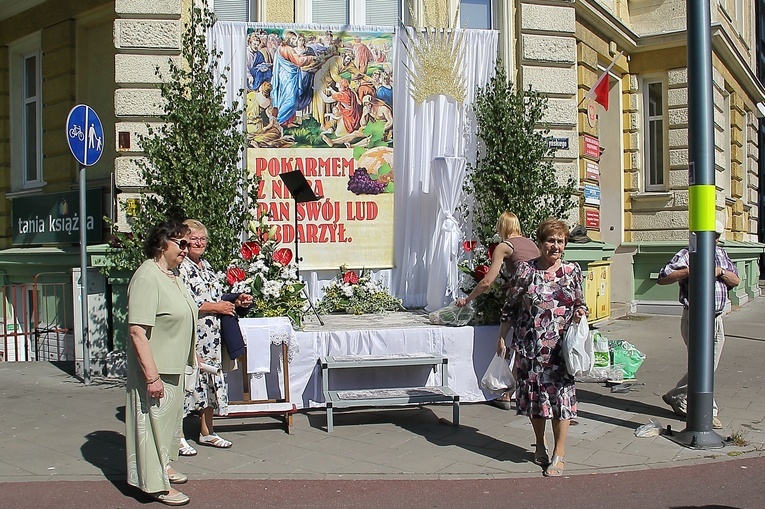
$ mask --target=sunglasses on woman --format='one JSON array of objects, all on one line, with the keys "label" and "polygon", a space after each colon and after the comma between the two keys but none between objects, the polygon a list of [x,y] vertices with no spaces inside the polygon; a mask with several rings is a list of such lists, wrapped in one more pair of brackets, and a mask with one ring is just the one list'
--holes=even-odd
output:
[{"label": "sunglasses on woman", "polygon": [[181,250],[185,250],[189,248],[190,247],[190,243],[188,240],[184,239],[176,239],[170,238],[169,240],[173,242],[178,245],[178,246]]}]

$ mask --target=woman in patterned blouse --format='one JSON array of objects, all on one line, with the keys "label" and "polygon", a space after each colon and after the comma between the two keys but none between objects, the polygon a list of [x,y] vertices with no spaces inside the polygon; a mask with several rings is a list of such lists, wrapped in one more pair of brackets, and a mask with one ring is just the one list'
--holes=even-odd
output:
[{"label": "woman in patterned blouse", "polygon": [[[241,306],[245,307],[251,304],[251,296],[243,293],[233,302],[222,300],[223,292],[222,282],[208,262],[202,258],[207,246],[207,228],[200,222],[189,218],[183,223],[191,229],[189,254],[179,268],[181,277],[191,293],[199,308],[198,313],[196,351],[200,365],[206,365],[218,370],[214,372],[207,372],[200,369],[196,389],[186,394],[184,412],[198,411],[201,419],[200,444],[221,448],[230,448],[233,443],[218,436],[213,430],[213,415],[215,411],[222,416],[228,414],[228,403],[227,386],[223,375],[222,366],[223,357],[221,345],[221,315],[235,315],[235,308]],[[185,439],[181,439],[180,455],[193,456],[196,452]]]},{"label": "woman in patterned blouse", "polygon": [[[541,256],[537,259],[519,263],[510,283],[508,302],[503,310],[502,321],[513,321],[514,334],[511,346],[516,350],[517,368],[517,414],[530,417],[536,440],[535,463],[545,467],[544,476],[561,476],[564,468],[565,442],[570,420],[577,416],[577,403],[574,379],[567,371],[562,354],[562,338],[567,328],[588,314],[583,292],[583,279],[580,267],[575,263],[565,262],[562,258],[569,234],[568,227],[562,221],[551,219],[541,223],[537,230],[537,241]],[[546,420],[551,420],[554,439],[553,458],[549,461],[545,440]],[[499,339],[498,352],[505,349],[504,339]],[[514,303],[520,306],[520,311],[510,312]]]}]

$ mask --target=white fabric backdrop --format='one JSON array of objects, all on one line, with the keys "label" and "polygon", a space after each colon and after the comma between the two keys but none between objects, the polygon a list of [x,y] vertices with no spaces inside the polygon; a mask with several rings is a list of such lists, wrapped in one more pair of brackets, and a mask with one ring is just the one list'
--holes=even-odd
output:
[{"label": "white fabric backdrop", "polygon": [[463,156],[469,164],[475,161],[477,140],[474,116],[470,107],[474,100],[477,87],[486,83],[493,74],[497,53],[498,33],[494,31],[476,30],[457,31],[457,40],[462,34],[463,67],[461,71],[466,87],[466,101],[461,106],[453,99],[442,96],[431,97],[421,105],[415,104],[408,92],[408,69],[413,66],[403,45],[407,43],[405,35],[397,38],[397,52],[396,83],[398,91],[394,99],[395,122],[394,126],[396,187],[395,205],[396,225],[396,256],[397,268],[392,275],[392,292],[403,298],[405,307],[424,307],[427,303],[427,291],[445,295],[445,288],[428,289],[429,274],[436,271],[448,271],[446,260],[440,259],[434,264],[432,252],[432,239],[437,227],[436,218],[439,208],[435,193],[431,192],[431,161],[438,156]]},{"label": "white fabric backdrop", "polygon": [[[435,193],[431,192],[431,160],[441,156],[462,156],[470,163],[475,161],[477,142],[475,123],[471,108],[477,87],[485,84],[493,74],[497,54],[498,32],[485,30],[457,30],[457,38],[462,34],[463,67],[460,71],[466,86],[467,96],[463,106],[444,96],[435,96],[417,106],[409,95],[407,64],[411,68],[409,57],[403,47],[406,38],[397,33],[394,51],[394,166],[396,189],[394,198],[395,208],[395,269],[375,271],[374,278],[383,280],[393,294],[402,299],[405,307],[424,307],[428,302],[428,280],[431,273],[449,270],[449,261],[442,256],[434,257],[432,248],[439,206]],[[209,43],[222,53],[219,70],[228,76],[226,99],[229,105],[235,100],[241,101],[239,90],[246,88],[246,32],[248,27],[274,27],[313,30],[356,31],[378,31],[386,27],[314,25],[292,25],[252,24],[236,22],[218,22],[211,31]],[[328,271],[300,271],[306,281],[311,299],[316,300],[322,297],[324,288],[336,274]],[[429,291],[446,296],[445,286]]]}]

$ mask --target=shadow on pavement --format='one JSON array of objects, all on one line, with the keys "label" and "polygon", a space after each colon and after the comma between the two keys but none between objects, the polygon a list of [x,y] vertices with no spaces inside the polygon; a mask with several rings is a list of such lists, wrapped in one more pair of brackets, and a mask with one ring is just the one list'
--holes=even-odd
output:
[{"label": "shadow on pavement", "polygon": [[[515,463],[524,463],[531,462],[531,453],[526,449],[497,439],[482,433],[476,428],[462,424],[456,428],[448,419],[439,418],[430,408],[423,408],[417,419],[408,419],[393,423],[412,433],[423,437],[429,442],[440,447],[449,446],[456,446],[471,452],[501,461],[509,461]],[[533,436],[529,437],[533,440]]]},{"label": "shadow on pavement", "polygon": [[61,371],[81,381],[82,374],[76,373],[75,368],[75,362],[71,361],[50,361],[50,365],[54,366]]},{"label": "shadow on pavement", "polygon": [[81,447],[81,452],[84,459],[93,465],[101,469],[105,478],[110,480],[115,479],[124,480],[126,467],[125,438],[122,434],[109,430],[100,430],[89,433],[85,437],[86,441]]},{"label": "shadow on pavement", "polygon": [[[372,425],[382,423],[394,425],[415,435],[425,438],[429,442],[440,447],[455,446],[494,459],[516,463],[532,462],[530,450],[494,438],[480,432],[475,428],[463,424],[458,427],[452,426],[451,420],[439,418],[429,407],[359,407],[346,409],[335,409],[334,414],[335,427]],[[326,430],[326,412],[323,410],[307,414],[310,425],[313,429]]]},{"label": "shadow on pavement", "polygon": [[[104,476],[123,496],[131,498],[142,504],[156,502],[152,497],[126,482],[126,472],[125,437],[121,434],[113,431],[99,430],[85,435],[86,441],[81,448],[81,452],[85,460],[102,470]],[[118,407],[118,415],[121,408],[124,421],[124,407]]]},{"label": "shadow on pavement", "polygon": [[736,335],[730,334],[726,334],[726,340],[729,339],[737,339],[760,342],[765,341],[765,339],[761,337],[751,337]]},{"label": "shadow on pavement", "polygon": [[[268,415],[255,415],[251,416],[241,415],[232,415],[225,418],[215,416],[214,425],[216,432],[220,429],[226,432],[277,430],[282,430],[286,432],[286,426],[279,416],[274,416],[272,421]],[[184,435],[187,439],[200,436],[200,419],[196,416],[189,416],[184,419]]]},{"label": "shadow on pavement", "polygon": [[673,506],[668,509],[740,509],[742,508],[732,506],[712,504],[713,505],[693,506]]},{"label": "shadow on pavement", "polygon": [[[676,418],[675,414],[668,408],[652,405],[648,405],[644,403],[612,396],[601,394],[583,389],[581,385],[577,385],[577,397],[580,402],[592,403],[606,407],[626,412],[630,412],[644,416],[662,418]],[[635,429],[646,422],[630,421],[626,420],[584,411],[580,408],[578,412],[579,416],[600,422],[613,424],[631,429]]]}]

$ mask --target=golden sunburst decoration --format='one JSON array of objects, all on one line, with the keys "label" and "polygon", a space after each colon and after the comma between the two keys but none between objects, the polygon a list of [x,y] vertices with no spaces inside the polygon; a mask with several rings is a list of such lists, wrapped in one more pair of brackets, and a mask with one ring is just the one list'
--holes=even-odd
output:
[{"label": "golden sunburst decoration", "polygon": [[[458,36],[455,30],[450,28],[447,12],[441,12],[441,5],[446,2],[435,2],[436,8],[432,14],[423,4],[424,23],[420,22],[414,14],[411,3],[409,3],[410,14],[415,28],[413,32],[405,31],[407,41],[404,45],[411,62],[411,67],[405,64],[409,74],[408,79],[410,95],[416,104],[420,105],[431,96],[442,95],[453,98],[461,105],[466,99],[466,89],[464,77],[461,72],[463,57],[462,45],[463,31]],[[451,27],[455,27],[459,14],[459,8],[457,8]]]}]

